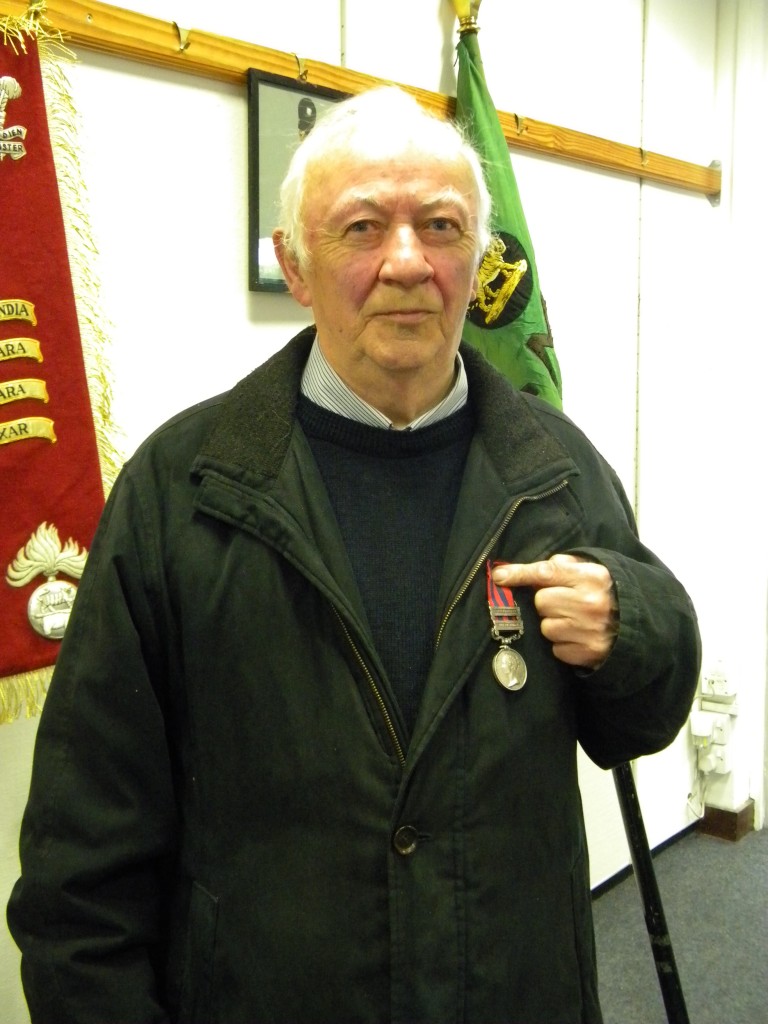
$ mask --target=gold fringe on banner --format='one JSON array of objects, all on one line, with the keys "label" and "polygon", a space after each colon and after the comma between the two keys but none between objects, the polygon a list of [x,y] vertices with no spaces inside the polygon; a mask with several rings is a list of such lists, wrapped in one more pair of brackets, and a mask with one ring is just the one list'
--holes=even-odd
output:
[{"label": "gold fringe on banner", "polygon": [[[104,492],[106,497],[124,460],[119,445],[122,437],[112,418],[112,381],[107,359],[109,340],[102,311],[98,304],[99,283],[95,267],[98,257],[87,214],[87,191],[83,177],[77,145],[79,122],[65,70],[66,65],[76,63],[76,55],[66,46],[64,38],[46,19],[46,3],[41,0],[32,0],[24,16],[0,18],[0,45],[10,46],[16,53],[25,52],[30,37],[37,41],[49,128],[63,217],[78,322]],[[0,724],[10,723],[23,715],[28,718],[39,715],[53,669],[49,667],[0,679]]]},{"label": "gold fringe on banner", "polygon": [[23,711],[26,718],[37,716],[42,709],[42,705],[53,671],[53,667],[48,667],[0,679],[0,724],[7,724],[20,718]]}]

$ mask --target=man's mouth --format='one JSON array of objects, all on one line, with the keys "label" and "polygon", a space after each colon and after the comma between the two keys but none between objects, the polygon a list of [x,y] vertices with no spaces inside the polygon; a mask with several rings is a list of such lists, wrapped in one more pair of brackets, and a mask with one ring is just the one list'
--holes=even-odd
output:
[{"label": "man's mouth", "polygon": [[399,322],[407,323],[418,322],[434,314],[431,310],[420,308],[414,308],[412,309],[400,309],[382,310],[373,315],[377,317],[387,318]]}]

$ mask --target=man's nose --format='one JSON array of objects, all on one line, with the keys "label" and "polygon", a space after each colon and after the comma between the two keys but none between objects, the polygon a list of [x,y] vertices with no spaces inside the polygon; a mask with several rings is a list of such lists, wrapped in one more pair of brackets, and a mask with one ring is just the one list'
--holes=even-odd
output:
[{"label": "man's nose", "polygon": [[389,231],[385,240],[383,258],[379,276],[384,280],[396,281],[405,284],[417,283],[432,276],[433,270],[425,256],[423,244],[418,234],[411,225],[396,225]]}]

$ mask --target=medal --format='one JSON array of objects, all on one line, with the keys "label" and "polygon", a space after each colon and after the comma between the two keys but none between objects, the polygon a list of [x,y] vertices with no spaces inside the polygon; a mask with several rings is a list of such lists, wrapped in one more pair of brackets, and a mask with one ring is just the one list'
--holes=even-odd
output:
[{"label": "medal", "polygon": [[520,610],[515,603],[511,588],[496,584],[492,577],[493,564],[487,560],[488,603],[491,620],[491,634],[494,640],[500,641],[500,648],[495,655],[492,662],[493,673],[498,683],[506,689],[513,691],[519,690],[525,685],[527,678],[527,669],[524,658],[510,645],[524,634],[524,627]]},{"label": "medal", "polygon": [[502,642],[502,646],[494,656],[492,664],[494,674],[499,684],[509,690],[519,690],[524,686],[527,678],[527,667],[521,655],[510,646]]}]

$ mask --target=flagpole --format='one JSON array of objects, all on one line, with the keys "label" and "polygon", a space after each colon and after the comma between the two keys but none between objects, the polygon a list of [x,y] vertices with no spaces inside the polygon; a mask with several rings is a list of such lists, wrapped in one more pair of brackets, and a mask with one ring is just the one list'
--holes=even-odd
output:
[{"label": "flagpole", "polygon": [[689,1018],[655,874],[631,766],[626,762],[613,769],[614,780],[630,851],[631,860],[643,904],[646,927],[649,937],[659,983],[669,1024],[689,1024]]}]

